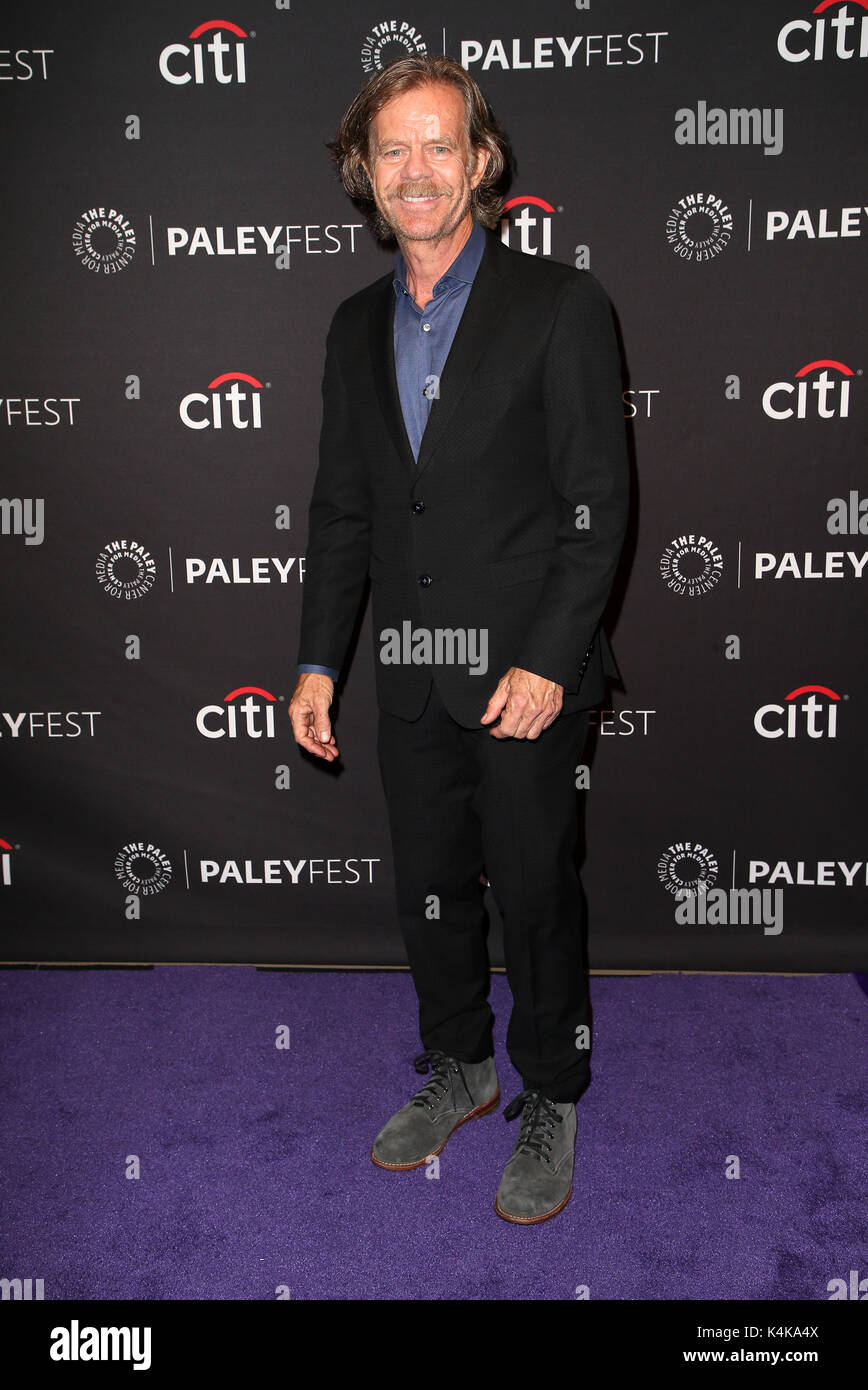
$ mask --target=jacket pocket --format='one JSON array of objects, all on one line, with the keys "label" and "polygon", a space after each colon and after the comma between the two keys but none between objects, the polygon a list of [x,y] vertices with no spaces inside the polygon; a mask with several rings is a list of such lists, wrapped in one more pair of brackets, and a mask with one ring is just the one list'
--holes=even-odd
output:
[{"label": "jacket pocket", "polygon": [[505,587],[538,579],[544,576],[558,547],[551,547],[545,550],[534,551],[490,564],[489,573],[495,587]]},{"label": "jacket pocket", "polygon": [[502,369],[490,368],[474,372],[467,380],[465,390],[471,390],[494,386],[505,386],[521,380],[527,375],[525,370],[516,370],[513,362],[507,367]]}]

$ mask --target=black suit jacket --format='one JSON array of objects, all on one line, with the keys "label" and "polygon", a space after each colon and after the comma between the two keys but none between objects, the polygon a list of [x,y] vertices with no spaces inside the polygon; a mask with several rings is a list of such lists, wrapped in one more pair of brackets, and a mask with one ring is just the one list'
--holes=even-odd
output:
[{"label": "black suit jacket", "polygon": [[[367,577],[371,577],[377,694],[380,708],[409,721],[422,714],[432,676],[449,713],[464,727],[477,727],[490,695],[510,665],[524,668],[564,685],[566,711],[593,706],[605,697],[604,675],[619,675],[600,620],[612,583],[626,527],[629,483],[620,366],[610,305],[598,281],[589,272],[510,250],[495,232],[487,231],[485,248],[445,365],[416,462],[403,424],[393,354],[393,271],[339,304],[327,336],[319,462],[310,509],[299,661],[342,668]],[[446,665],[389,664],[380,658],[391,629],[405,637],[420,630],[487,633],[488,671],[472,675],[470,664],[447,664],[462,653],[448,637],[440,652]]]}]

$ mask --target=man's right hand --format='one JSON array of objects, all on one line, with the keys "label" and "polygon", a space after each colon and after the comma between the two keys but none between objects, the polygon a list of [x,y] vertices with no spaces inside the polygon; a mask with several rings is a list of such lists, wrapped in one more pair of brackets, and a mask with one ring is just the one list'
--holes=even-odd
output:
[{"label": "man's right hand", "polygon": [[329,714],[334,692],[334,683],[330,677],[319,673],[308,672],[300,674],[288,711],[295,740],[304,750],[331,763],[339,756],[331,725]]}]

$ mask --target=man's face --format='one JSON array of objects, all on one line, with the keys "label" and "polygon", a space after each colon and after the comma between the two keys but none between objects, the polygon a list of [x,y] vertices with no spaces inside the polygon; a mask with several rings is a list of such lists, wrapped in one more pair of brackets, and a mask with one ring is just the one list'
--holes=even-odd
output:
[{"label": "man's face", "polygon": [[470,177],[467,171],[468,152],[465,146],[463,98],[457,89],[447,84],[429,84],[393,98],[378,113],[373,122],[373,167],[365,166],[379,211],[401,241],[434,241],[450,234],[468,212],[471,189],[479,184],[488,158],[484,149],[477,151]]}]

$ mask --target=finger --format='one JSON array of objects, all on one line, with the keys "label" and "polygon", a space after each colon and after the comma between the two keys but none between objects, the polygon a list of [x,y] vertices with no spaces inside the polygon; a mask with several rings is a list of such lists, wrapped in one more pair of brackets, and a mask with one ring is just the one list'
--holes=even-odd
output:
[{"label": "finger", "polygon": [[553,724],[561,712],[559,707],[550,711],[543,725],[543,729],[546,729]]},{"label": "finger", "polygon": [[527,728],[523,736],[530,741],[538,739],[546,726],[547,711],[544,707],[535,717],[530,720]]},{"label": "finger", "polygon": [[500,722],[496,728],[492,729],[493,736],[503,739],[514,737],[515,732],[519,725],[522,711],[509,701],[501,716]]},{"label": "finger", "polygon": [[329,704],[324,698],[314,700],[314,724],[316,736],[322,744],[328,744],[332,736],[331,725],[328,712]]},{"label": "finger", "polygon": [[492,695],[480,722],[484,724],[490,723],[498,717],[507,702],[508,696],[506,681],[501,681]]},{"label": "finger", "polygon": [[339,752],[332,733],[327,742],[323,743],[315,727],[315,717],[313,711],[309,710],[306,715],[293,722],[294,733],[298,729],[296,733],[296,740],[306,751],[323,760],[331,762],[338,756]]}]

